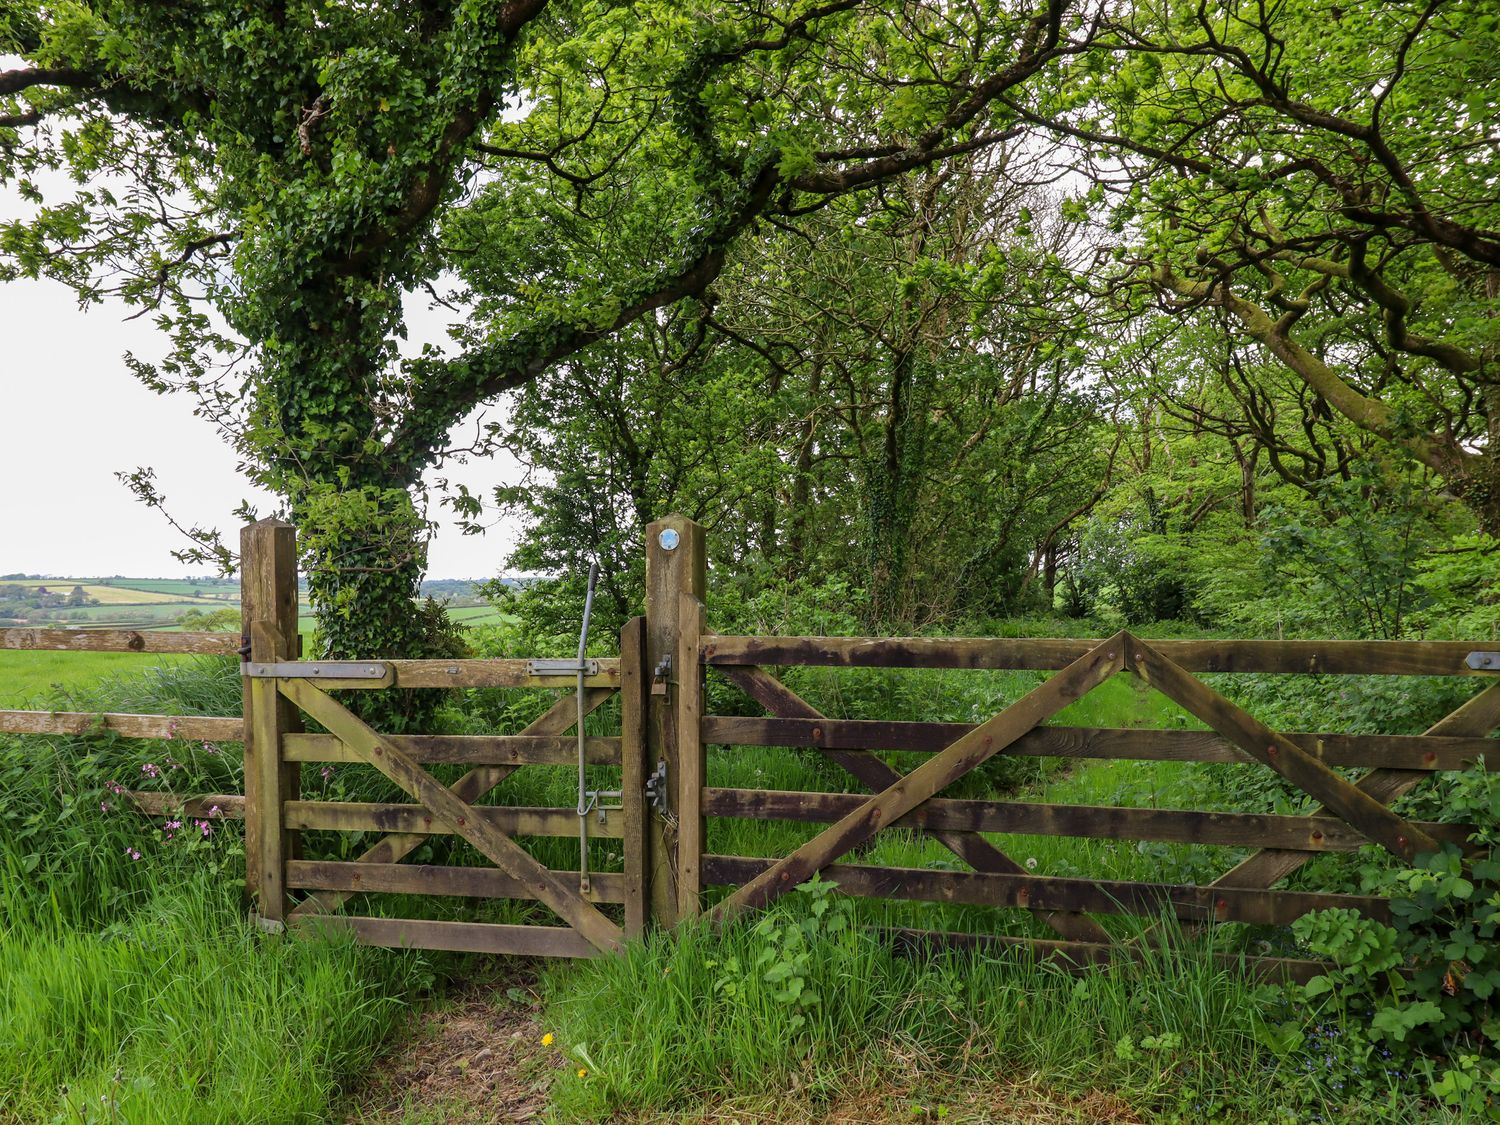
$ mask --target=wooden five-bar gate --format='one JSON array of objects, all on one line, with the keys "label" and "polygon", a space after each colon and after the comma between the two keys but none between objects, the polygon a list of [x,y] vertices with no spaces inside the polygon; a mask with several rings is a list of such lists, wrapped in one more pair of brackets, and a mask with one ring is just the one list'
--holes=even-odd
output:
[{"label": "wooden five-bar gate", "polygon": [[[294,529],[272,520],[247,527],[242,538],[243,635],[21,629],[0,630],[0,647],[239,654],[244,666],[244,719],[0,711],[0,733],[67,734],[103,727],[126,737],[243,741],[245,794],[134,795],[145,812],[202,814],[211,806],[246,819],[247,888],[256,916],[267,929],[314,924],[348,927],[365,943],[557,957],[615,952],[648,924],[763,908],[819,873],[852,896],[1017,908],[1034,914],[1056,937],[898,930],[903,942],[1022,947],[1084,966],[1122,951],[1096,915],[1175,915],[1185,921],[1284,925],[1313,910],[1342,906],[1385,918],[1389,904],[1378,897],[1278,889],[1276,885],[1316,855],[1376,844],[1405,862],[1448,843],[1466,846],[1468,827],[1404,819],[1391,804],[1435,772],[1463,769],[1494,751],[1500,718],[1500,682],[1491,683],[1420,736],[1275,731],[1200,679],[1206,673],[1497,677],[1500,654],[1481,642],[1144,640],[1124,631],[1103,640],[720,636],[706,631],[703,529],[678,516],[648,528],[646,614],[623,627],[618,659],[299,661]],[[998,754],[1038,757],[1225,762],[1273,772],[1320,805],[1308,816],[943,798],[952,784]],[[829,718],[767,669],[791,666],[1029,670],[1053,674],[991,718],[974,724]],[[1204,844],[1252,851],[1206,885],[1134,882],[1033,874],[1002,849],[1004,837],[1048,835]],[[329,691],[492,687],[565,690],[547,711],[517,734],[384,736]],[[836,794],[711,786],[709,749],[716,746],[811,748],[837,766],[858,790]],[[1131,673],[1203,723],[1207,730],[1076,728],[1049,723],[1068,705],[1118,674]],[[342,914],[351,898],[388,893],[530,900],[546,905],[556,924],[516,925]],[[707,825],[724,817],[792,821],[818,826],[808,841],[783,856],[733,856],[709,851]],[[301,770],[306,763],[359,763],[377,770],[411,798],[407,804],[334,802],[303,792]],[[578,808],[524,808],[484,803],[517,769],[578,763]],[[620,871],[550,870],[524,844],[531,838],[579,834],[618,840]],[[874,835],[894,829],[927,835],[969,869],[895,867],[857,862]],[[304,857],[298,837],[311,829],[382,835],[353,861]],[[440,866],[403,863],[432,834],[460,836],[491,866]],[[735,685],[764,715],[705,714],[707,676]],[[599,818],[586,770],[618,766],[618,806]],[[618,694],[618,733],[585,735],[579,722]],[[1305,976],[1318,968],[1307,962],[1252,957],[1251,969]],[[456,782],[439,782],[426,767],[440,762],[467,767]],[[893,765],[893,751],[931,755],[908,773]],[[304,732],[307,717],[325,733]]]}]

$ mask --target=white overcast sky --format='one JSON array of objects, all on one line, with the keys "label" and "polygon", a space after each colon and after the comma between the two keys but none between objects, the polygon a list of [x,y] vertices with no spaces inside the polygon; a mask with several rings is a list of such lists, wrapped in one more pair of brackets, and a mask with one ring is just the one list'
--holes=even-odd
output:
[{"label": "white overcast sky", "polygon": [[[174,518],[184,525],[217,527],[231,543],[238,540],[232,509],[248,498],[264,513],[272,507],[270,498],[253,490],[235,469],[236,457],[206,421],[194,417],[189,398],[154,394],[134,379],[121,358],[127,351],[150,361],[165,352],[164,338],[147,319],[127,320],[131,310],[112,300],[81,311],[71,290],[50,280],[0,283],[0,492],[0,573],[22,572],[66,576],[174,576],[195,571],[171,557],[170,550],[187,545],[160,514],[138,503],[113,474],[150,465]],[[498,574],[514,542],[514,530],[501,526],[482,536],[463,536],[445,523],[431,545],[429,577],[486,577]],[[514,462],[473,461],[466,466],[449,465],[443,475],[482,495],[518,475]],[[419,306],[413,309],[406,352],[444,340],[442,319]],[[0,219],[13,218],[26,210],[13,188],[0,186]],[[474,433],[472,421],[457,432]]]}]

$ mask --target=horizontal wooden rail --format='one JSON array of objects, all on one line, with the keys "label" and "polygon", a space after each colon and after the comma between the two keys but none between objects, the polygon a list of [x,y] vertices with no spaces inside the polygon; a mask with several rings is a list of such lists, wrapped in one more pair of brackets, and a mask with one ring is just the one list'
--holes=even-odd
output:
[{"label": "horizontal wooden rail", "polygon": [[[710,715],[702,719],[701,736],[704,742],[732,745],[801,747],[938,752],[974,728],[974,724],[861,720],[738,717]],[[1005,753],[1018,756],[1217,762],[1253,762],[1252,757],[1211,731],[1161,729],[1042,727],[1032,730],[1007,747]],[[1461,770],[1483,755],[1500,762],[1500,739],[1429,736],[1356,735],[1291,732],[1284,736],[1327,765],[1416,770]]]},{"label": "horizontal wooden rail", "polygon": [[128,799],[138,811],[151,815],[182,815],[201,818],[243,819],[245,814],[245,797],[239,794],[182,795],[162,792],[125,791],[121,795]]},{"label": "horizontal wooden rail", "polygon": [[[290,888],[343,891],[355,893],[394,893],[493,898],[534,898],[523,882],[496,868],[322,861],[292,860],[287,863],[287,884]],[[625,877],[622,873],[590,871],[590,889],[583,894],[593,902],[625,902]],[[556,871],[559,877],[576,883],[577,871]]]},{"label": "horizontal wooden rail", "polygon": [[[390,742],[419,762],[479,765],[577,765],[577,739],[571,736],[479,736],[407,735],[387,736]],[[292,733],[283,737],[283,758],[288,761],[308,762],[357,763],[365,760],[332,735]],[[585,751],[588,763],[595,765],[619,765],[621,761],[621,741],[618,736],[585,738]]]},{"label": "horizontal wooden rail", "polygon": [[[702,659],[709,665],[783,665],[1036,670],[1060,670],[1100,644],[1100,639],[984,638],[915,638],[732,636],[706,636],[702,644]],[[1465,662],[1470,652],[1495,648],[1489,642],[1401,641],[1150,640],[1151,647],[1186,671],[1362,675],[1496,675],[1469,668]]]},{"label": "horizontal wooden rail", "polygon": [[59,629],[3,628],[0,632],[0,649],[181,654],[238,655],[242,642],[237,633],[180,632],[162,632],[113,629],[83,630]]},{"label": "horizontal wooden rail", "polygon": [[[958,800],[933,798],[890,826],[898,828],[1157,841],[1317,852],[1354,850],[1371,841],[1337,818],[1106,806],[1087,806],[1007,801]],[[703,810],[708,816],[830,823],[857,809],[868,799],[866,795],[722,788],[703,789]],[[1473,831],[1471,826],[1416,822],[1436,838],[1464,847]]]},{"label": "horizontal wooden rail", "polygon": [[576,931],[568,927],[508,925],[485,923],[310,914],[291,917],[290,924],[298,930],[316,932],[324,930],[353,932],[360,944],[375,946],[460,951],[515,956],[587,958],[595,956],[600,952]]},{"label": "horizontal wooden rail", "polygon": [[[1006,935],[922,930],[909,928],[884,928],[873,932],[893,942],[898,949],[929,955],[935,950],[1002,951],[1034,957],[1069,971],[1082,972],[1123,959],[1136,962],[1163,961],[1170,955],[1138,946],[1029,938]],[[1226,969],[1239,970],[1256,979],[1267,982],[1306,982],[1329,971],[1328,963],[1311,960],[1252,956],[1219,951],[1211,954],[1215,963]]]},{"label": "horizontal wooden rail", "polygon": [[244,733],[242,719],[229,717],[143,715],[119,713],[24,711],[0,711],[0,733],[42,735],[88,735],[108,733],[131,738],[172,740],[242,742]]},{"label": "horizontal wooden rail", "polygon": [[[411,834],[454,834],[457,829],[436,817],[424,805],[362,802],[298,801],[283,804],[286,828],[304,830],[360,831]],[[575,809],[484,806],[473,811],[506,835],[578,837],[578,817]],[[596,814],[590,814],[589,836],[599,838],[620,838],[623,834],[624,812],[611,812],[602,824]]]},{"label": "horizontal wooden rail", "polygon": [[[1388,900],[1370,896],[1102,880],[978,872],[960,872],[833,863],[820,874],[853,896],[985,906],[1157,916],[1167,910],[1193,922],[1239,922],[1285,926],[1313,910],[1348,907],[1383,922],[1389,918]],[[741,886],[776,864],[775,859],[707,855],[702,859],[705,884]]]},{"label": "horizontal wooden rail", "polygon": [[[577,686],[576,673],[539,676],[531,675],[526,659],[500,659],[422,660],[398,660],[384,661],[395,669],[397,686],[405,688],[550,688],[565,689]],[[620,683],[620,662],[617,658],[597,659],[598,673],[585,677],[585,686],[618,688]]]}]

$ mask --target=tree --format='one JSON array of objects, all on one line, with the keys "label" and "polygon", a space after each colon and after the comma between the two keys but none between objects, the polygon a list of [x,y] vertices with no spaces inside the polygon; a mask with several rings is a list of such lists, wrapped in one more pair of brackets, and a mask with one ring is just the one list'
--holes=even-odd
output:
[{"label": "tree", "polygon": [[[23,56],[26,65],[0,73],[0,177],[37,205],[34,214],[0,231],[5,274],[58,277],[88,301],[112,291],[154,316],[174,344],[164,364],[132,366],[155,389],[187,391],[240,452],[250,478],[276,491],[303,532],[311,596],[331,652],[372,655],[421,651],[425,619],[414,602],[426,555],[425,472],[444,461],[452,428],[476,409],[654,310],[703,291],[721,271],[731,244],[760,220],[797,213],[1013,136],[1016,126],[1000,100],[1060,58],[1086,50],[1094,23],[1069,0],[958,9],[934,3],[887,6],[846,0],[683,4],[459,0],[373,4],[206,0],[193,7],[123,0],[68,5],[16,4],[0,20],[0,49]],[[453,348],[401,357],[405,298],[438,288],[458,269]],[[78,185],[70,197],[48,201],[40,173],[64,168]],[[133,479],[149,502],[162,502],[147,474]],[[204,549],[226,559],[210,533],[197,532]]]},{"label": "tree", "polygon": [[[1387,443],[1443,479],[1493,529],[1500,525],[1500,318],[1500,199],[1494,122],[1500,109],[1500,11],[1487,1],[1394,3],[1366,0],[1337,4],[1236,0],[1218,5],[1152,0],[1119,11],[1082,67],[1089,79],[1025,92],[1013,102],[1018,114],[1070,143],[1072,165],[1092,178],[1094,189],[1074,204],[1080,217],[1093,202],[1119,245],[1115,285],[1149,289],[1167,309],[1188,313],[1214,308],[1299,382],[1322,409]],[[1316,465],[1324,452],[1305,448],[1285,455]]]}]

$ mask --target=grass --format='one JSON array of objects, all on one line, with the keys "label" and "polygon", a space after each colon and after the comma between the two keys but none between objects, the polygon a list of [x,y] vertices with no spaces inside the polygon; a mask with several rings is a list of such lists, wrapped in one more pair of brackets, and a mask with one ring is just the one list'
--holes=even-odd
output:
[{"label": "grass", "polygon": [[[626,1113],[648,1119],[730,1103],[747,1118],[775,1119],[788,1099],[811,1109],[875,1090],[900,1091],[893,1113],[937,1105],[957,1091],[1032,1080],[1071,1098],[1108,1090],[1155,1121],[1302,1121],[1334,1109],[1349,1122],[1420,1120],[1367,1105],[1341,1106],[1329,1079],[1305,1073],[1310,1056],[1268,1050],[1266,1021],[1292,1018],[1193,943],[1080,978],[1017,957],[903,959],[867,931],[886,925],[1018,933],[1041,932],[1025,911],[845,899],[815,889],[798,893],[771,914],[714,932],[697,926],[634,945],[623,958],[547,969],[545,1018],[571,1063],[553,1095],[560,1120],[593,1120]],[[210,747],[103,739],[0,740],[0,1122],[324,1120],[342,1089],[397,1025],[401,1004],[427,989],[437,965],[462,975],[474,964],[323,942],[268,941],[241,921],[237,897],[243,866],[236,829],[215,824],[210,838],[109,809],[109,781],[143,784],[143,766],[159,765],[174,792],[240,791],[238,755]],[[240,687],[230,661],[212,659],[0,652],[0,684],[29,663],[44,667],[27,694],[68,682],[42,706],[185,714],[237,714]],[[1066,762],[998,757],[969,781],[967,795],[1019,794],[1060,803],[1244,809],[1241,767],[1176,763]],[[982,721],[1037,684],[1034,673],[797,669],[788,679],[813,704],[833,716]],[[995,843],[1042,874],[1189,882],[1225,869],[1239,854],[1228,850],[1048,837],[994,836]],[[775,747],[710,749],[709,784],[834,791],[859,788],[817,753]],[[1067,709],[1055,722],[1099,726],[1190,726],[1180,709],[1122,675]],[[515,731],[551,703],[552,692],[471,691],[442,717],[449,731]],[[555,921],[536,904],[366,896],[350,910],[515,922]],[[709,849],[730,854],[783,856],[817,829],[807,824],[712,820]],[[528,767],[504,781],[494,802],[570,807],[577,782],[570,767]],[[911,832],[885,831],[858,861],[919,868],[956,866],[945,848]],[[391,799],[394,790],[370,768],[341,765],[325,779],[304,771],[309,793],[344,800]],[[350,859],[370,838],[307,833],[307,855]],[[576,864],[574,839],[524,840],[537,859],[557,869]],[[412,857],[415,862],[484,862],[466,846],[433,838]],[[750,713],[744,697],[711,679],[710,710]],[[596,870],[620,870],[619,842],[594,840]],[[1211,937],[1231,949],[1253,935],[1229,927]],[[601,734],[619,721],[608,707],[589,722]],[[1121,917],[1106,922],[1125,937],[1146,923]],[[596,767],[591,782],[608,788],[618,774]]]},{"label": "grass", "polygon": [[[31,651],[0,650],[0,707],[18,709],[49,696],[63,697],[92,689],[111,678],[146,672],[151,668],[179,663],[182,658],[166,655],[143,655],[127,653]],[[64,703],[61,709],[77,709]]]}]

